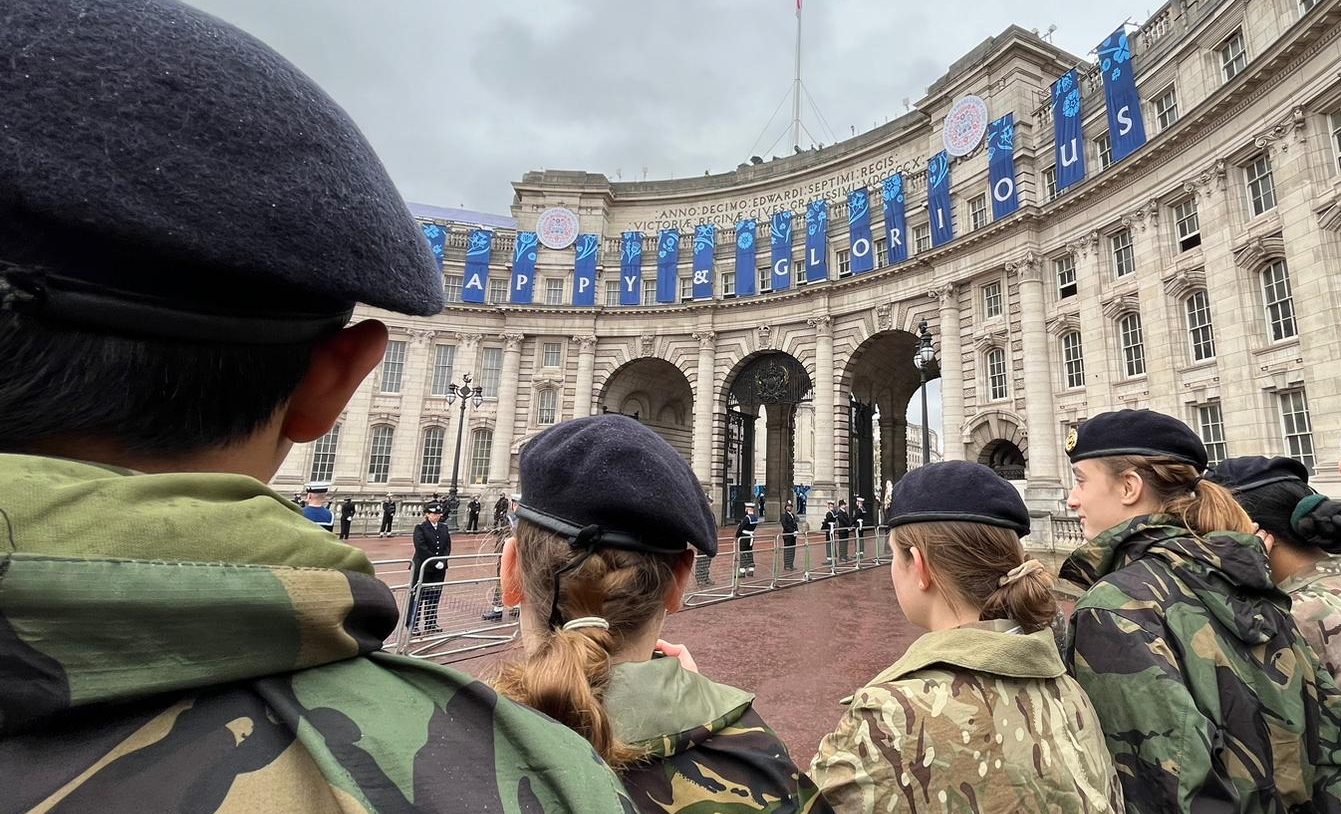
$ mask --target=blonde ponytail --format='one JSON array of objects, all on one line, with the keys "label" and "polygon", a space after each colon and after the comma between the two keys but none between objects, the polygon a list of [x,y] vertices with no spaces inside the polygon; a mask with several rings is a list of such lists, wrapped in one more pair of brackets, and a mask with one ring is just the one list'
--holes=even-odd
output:
[{"label": "blonde ponytail", "polygon": [[1133,470],[1142,479],[1160,505],[1162,512],[1179,518],[1185,527],[1195,534],[1202,535],[1216,531],[1228,531],[1252,534],[1253,527],[1252,521],[1232,493],[1220,485],[1201,478],[1193,466],[1173,459],[1139,456],[1116,456],[1095,459],[1114,477]]}]

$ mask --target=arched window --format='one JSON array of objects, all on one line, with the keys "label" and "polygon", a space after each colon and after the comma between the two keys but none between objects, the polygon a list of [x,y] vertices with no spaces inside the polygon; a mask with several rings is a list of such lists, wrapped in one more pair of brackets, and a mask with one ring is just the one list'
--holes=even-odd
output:
[{"label": "arched window", "polygon": [[1005,353],[1002,348],[991,348],[985,354],[984,360],[987,372],[989,401],[1001,400],[1009,397]]},{"label": "arched window", "polygon": [[556,423],[557,409],[557,391],[553,389],[545,389],[539,391],[537,395],[537,407],[536,420],[539,425],[550,425]]},{"label": "arched window", "polygon": [[1193,361],[1201,361],[1214,358],[1215,354],[1208,293],[1204,290],[1199,290],[1192,293],[1184,302],[1192,357]]},{"label": "arched window", "polygon": [[386,425],[378,425],[371,428],[371,441],[369,450],[368,469],[368,483],[384,483],[388,481],[394,431],[393,427]]},{"label": "arched window", "polygon": [[1060,340],[1063,360],[1065,388],[1083,388],[1085,381],[1082,341],[1080,331],[1071,331],[1062,335]]},{"label": "arched window", "polygon": [[421,455],[421,465],[419,481],[426,484],[436,483],[441,479],[442,459],[445,431],[440,427],[430,427],[425,430],[423,440]]},{"label": "arched window", "polygon": [[1272,341],[1277,341],[1296,336],[1297,330],[1293,308],[1291,284],[1288,269],[1284,260],[1278,259],[1269,264],[1261,273],[1261,279],[1266,316]]},{"label": "arched window", "polygon": [[314,442],[310,472],[310,481],[330,481],[333,477],[335,458],[340,430],[340,425],[336,424],[330,431]]},{"label": "arched window", "polygon": [[1143,345],[1143,338],[1140,314],[1129,312],[1121,317],[1118,321],[1118,326],[1123,356],[1125,377],[1133,377],[1142,375],[1146,372]]},{"label": "arched window", "polygon": [[492,431],[488,429],[481,429],[472,432],[472,446],[469,483],[474,484],[482,484],[488,481],[493,437]]}]

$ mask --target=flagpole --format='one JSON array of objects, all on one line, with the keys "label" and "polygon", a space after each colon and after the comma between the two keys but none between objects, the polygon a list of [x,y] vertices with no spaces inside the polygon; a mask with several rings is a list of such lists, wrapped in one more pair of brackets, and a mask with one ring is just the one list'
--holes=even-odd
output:
[{"label": "flagpole", "polygon": [[802,0],[796,0],[796,40],[793,100],[793,118],[792,127],[794,148],[800,146],[801,77],[801,8]]}]

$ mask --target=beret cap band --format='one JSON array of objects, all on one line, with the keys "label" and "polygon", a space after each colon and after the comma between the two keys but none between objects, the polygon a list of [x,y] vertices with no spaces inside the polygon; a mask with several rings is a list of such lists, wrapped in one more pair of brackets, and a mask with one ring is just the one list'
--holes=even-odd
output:
[{"label": "beret cap band", "polygon": [[1205,446],[1200,437],[1183,422],[1174,417],[1151,410],[1122,409],[1100,413],[1089,418],[1069,433],[1064,445],[1069,460],[1073,462],[1090,459],[1119,456],[1133,456],[1171,459],[1193,467],[1199,473],[1207,467],[1208,457]]},{"label": "beret cap band", "polygon": [[1008,529],[1020,536],[1026,536],[1031,530],[1028,510],[1016,487],[988,467],[978,463],[963,461],[948,461],[923,465],[908,472],[894,486],[885,525],[893,527],[916,523],[939,522],[971,522]]},{"label": "beret cap band", "polygon": [[595,531],[584,536],[584,532],[592,526],[581,526],[559,517],[519,504],[516,513],[518,518],[565,537],[570,538],[570,542],[575,543],[581,538],[585,544],[600,548],[615,548],[628,551],[650,553],[665,553],[665,548],[644,544],[641,537],[624,532],[597,527]]},{"label": "beret cap band", "polygon": [[1113,447],[1071,454],[1070,459],[1076,461],[1103,457],[1132,456],[1170,458],[1194,466],[1200,466],[1199,462],[1193,458],[1165,450],[1143,447]]},{"label": "beret cap band", "polygon": [[1021,534],[1028,534],[1031,530],[1029,526],[1021,524],[1016,521],[990,515],[967,512],[937,511],[907,513],[888,520],[885,525],[892,528],[908,524],[928,522],[970,522],[991,525],[1009,529]]}]

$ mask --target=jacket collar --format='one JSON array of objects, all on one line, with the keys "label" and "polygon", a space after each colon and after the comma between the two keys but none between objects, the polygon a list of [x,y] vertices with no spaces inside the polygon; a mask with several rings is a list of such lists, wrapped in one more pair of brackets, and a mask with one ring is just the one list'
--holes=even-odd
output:
[{"label": "jacket collar", "polygon": [[1015,622],[1008,620],[993,620],[925,634],[915,641],[900,659],[869,682],[873,684],[894,681],[930,666],[942,665],[1011,678],[1038,679],[1057,678],[1065,672],[1051,629],[1047,628],[1028,634],[1020,633]]},{"label": "jacket collar", "polygon": [[753,694],[727,685],[717,683],[683,668],[676,659],[662,657],[643,662],[627,662],[614,665],[605,703],[615,736],[624,742],[643,746],[659,756],[668,756],[688,748],[738,721],[754,699]]}]

